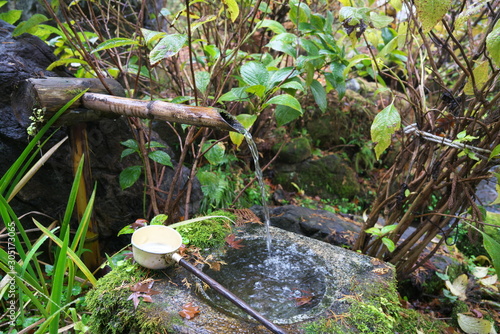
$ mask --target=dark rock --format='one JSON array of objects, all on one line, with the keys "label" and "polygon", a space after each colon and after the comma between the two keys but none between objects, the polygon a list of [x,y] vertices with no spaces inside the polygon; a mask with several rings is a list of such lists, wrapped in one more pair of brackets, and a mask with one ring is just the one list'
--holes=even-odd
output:
[{"label": "dark rock", "polygon": [[361,188],[355,172],[340,158],[336,155],[332,154],[318,159],[309,159],[303,162],[291,165],[287,164],[276,164],[274,171],[274,178],[273,183],[280,184],[285,190],[290,191],[297,190],[293,184],[304,190],[307,195],[314,196],[318,196],[322,198],[352,198],[360,193]]},{"label": "dark rock", "polygon": [[[361,224],[355,221],[325,210],[316,210],[292,205],[270,208],[270,225],[292,232],[307,236],[316,239],[325,241],[338,246],[347,246],[352,245],[361,228]],[[255,206],[250,209],[264,222],[264,217],[262,207]]]}]

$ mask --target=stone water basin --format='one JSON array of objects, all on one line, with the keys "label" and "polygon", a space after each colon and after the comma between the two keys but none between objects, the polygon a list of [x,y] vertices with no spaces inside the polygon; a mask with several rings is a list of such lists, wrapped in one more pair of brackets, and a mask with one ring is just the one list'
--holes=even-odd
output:
[{"label": "stone water basin", "polygon": [[[393,267],[367,256],[277,228],[270,229],[273,240],[273,246],[279,249],[281,260],[276,261],[267,259],[265,246],[265,229],[259,225],[246,225],[237,235],[245,246],[241,249],[227,251],[225,262],[237,262],[223,266],[220,272],[205,270],[205,272],[269,319],[291,333],[303,333],[305,325],[333,315],[348,312],[349,304],[345,299],[355,287],[358,295],[362,295],[363,289],[376,289],[393,283],[394,277]],[[193,319],[185,319],[170,325],[170,332],[199,334],[270,333],[265,327],[244,313],[213,291],[204,291],[202,282],[182,267],[160,271],[155,275],[154,289],[161,292],[153,297],[155,303],[164,304],[165,312],[176,313],[182,310],[183,305],[190,302],[199,307],[200,313]],[[261,276],[252,278],[242,275],[245,262],[255,270],[249,276]],[[278,280],[280,287],[267,287],[258,282]],[[254,295],[266,290],[262,296],[254,300]]]}]

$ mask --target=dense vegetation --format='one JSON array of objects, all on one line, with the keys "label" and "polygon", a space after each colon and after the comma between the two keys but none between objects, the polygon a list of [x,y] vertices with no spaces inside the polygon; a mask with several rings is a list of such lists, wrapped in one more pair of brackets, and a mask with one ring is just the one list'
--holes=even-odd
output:
[{"label": "dense vegetation", "polygon": [[[140,99],[159,99],[170,102],[225,109],[250,131],[262,151],[265,169],[269,168],[281,149],[266,147],[267,133],[282,134],[276,142],[309,136],[303,122],[332,108],[341,108],[350,84],[359,79],[377,86],[372,99],[379,112],[359,121],[371,134],[353,131],[343,145],[325,148],[320,142],[313,143],[318,157],[333,150],[354,166],[367,190],[377,197],[311,198],[295,183],[294,203],[365,215],[365,225],[353,248],[394,264],[400,278],[405,278],[424,264],[440,247],[458,235],[483,247],[474,256],[488,256],[492,267],[500,268],[498,229],[500,215],[484,210],[486,203],[476,203],[475,189],[479,182],[489,177],[500,156],[500,119],[497,106],[499,101],[500,45],[499,1],[405,0],[274,1],[240,0],[175,2],[161,9],[151,2],[73,1],[68,5],[61,2],[44,0],[46,12],[22,21],[22,12],[13,8],[0,14],[0,19],[16,25],[13,35],[32,33],[53,47],[58,59],[48,69],[64,66],[76,77],[116,78],[125,88],[128,97]],[[69,225],[78,194],[81,172],[77,173],[64,218],[56,231],[38,226],[43,233],[37,240],[30,240],[8,202],[24,184],[21,180],[38,153],[36,144],[44,138],[46,126],[38,131],[23,155],[2,178],[0,186],[1,213],[4,224],[12,222],[19,233],[12,237],[18,261],[13,261],[5,249],[0,250],[0,269],[7,274],[15,266],[16,293],[21,301],[15,306],[16,328],[25,328],[33,323],[38,332],[56,332],[67,320],[75,332],[85,332],[85,317],[76,311],[84,308],[84,289],[96,280],[80,259],[94,197],[90,196],[86,207],[78,209],[82,222],[75,236],[70,236]],[[189,212],[191,183],[180,193],[177,184],[182,167],[189,167],[191,178],[200,180],[205,197],[200,210],[204,215],[221,208],[241,208],[261,203],[260,191],[254,182],[249,151],[242,135],[177,124],[167,124],[177,141],[170,144],[176,153],[171,157],[161,150],[163,146],[150,138],[151,122],[132,117],[128,121],[132,138],[124,143],[123,158],[137,153],[143,165],[126,168],[120,176],[121,187],[125,189],[144,179],[144,216],[166,215],[169,224],[180,218],[177,210],[178,202],[186,203],[184,213]],[[48,238],[57,246],[53,264],[41,265],[37,251]],[[158,191],[165,168],[173,168],[172,158],[179,162],[172,185],[166,194]],[[449,283],[450,298],[463,296],[452,292],[458,274],[442,278]],[[4,275],[2,304],[7,307],[9,275]],[[420,227],[403,240],[401,236],[413,225]],[[439,241],[423,256],[424,250],[437,236]],[[87,281],[79,282],[75,278],[80,271]],[[277,187],[270,177],[268,187]]]}]

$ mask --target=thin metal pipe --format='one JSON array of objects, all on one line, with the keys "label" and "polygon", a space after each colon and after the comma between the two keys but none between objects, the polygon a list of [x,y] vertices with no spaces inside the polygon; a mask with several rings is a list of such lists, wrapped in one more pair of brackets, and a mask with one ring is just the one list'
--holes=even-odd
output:
[{"label": "thin metal pipe", "polygon": [[185,260],[177,253],[173,253],[172,258],[179,264],[199,278],[207,284],[212,288],[230,301],[235,305],[251,316],[262,324],[268,329],[272,332],[278,334],[287,334],[284,330],[267,319],[262,315],[253,309],[246,303],[238,297],[233,294],[219,283]]}]

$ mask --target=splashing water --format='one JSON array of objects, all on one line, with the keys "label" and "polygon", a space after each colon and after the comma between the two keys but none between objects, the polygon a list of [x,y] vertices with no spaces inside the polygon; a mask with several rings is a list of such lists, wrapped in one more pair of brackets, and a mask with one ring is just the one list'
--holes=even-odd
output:
[{"label": "splashing water", "polygon": [[266,244],[268,253],[271,254],[271,246],[270,223],[270,215],[269,208],[267,204],[267,195],[263,178],[263,173],[261,167],[260,169],[258,150],[256,145],[251,135],[247,130],[243,128],[240,132],[244,135],[253,157],[255,169],[255,173],[261,192],[262,204],[263,208],[266,231]]}]

